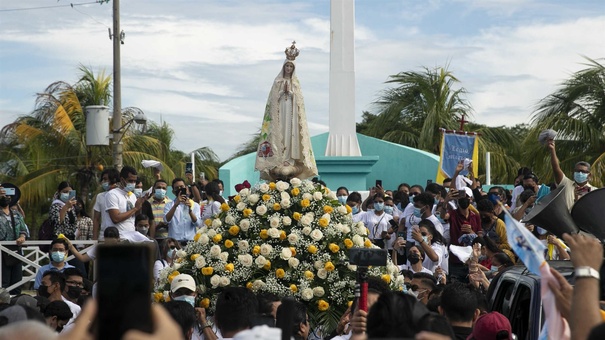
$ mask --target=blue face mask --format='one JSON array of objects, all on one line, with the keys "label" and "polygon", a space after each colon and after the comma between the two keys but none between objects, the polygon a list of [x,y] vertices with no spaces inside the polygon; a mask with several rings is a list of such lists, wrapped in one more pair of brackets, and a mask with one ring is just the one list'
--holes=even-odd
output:
[{"label": "blue face mask", "polygon": [[436,196],[434,199],[434,203],[435,205],[439,203],[439,200]]},{"label": "blue face mask", "polygon": [[385,213],[392,215],[393,213],[394,208],[391,206],[384,206],[384,209]]},{"label": "blue face mask", "polygon": [[166,190],[162,189],[155,189],[155,198],[160,199],[164,199],[166,194]]},{"label": "blue face mask", "polygon": [[377,211],[383,211],[384,207],[384,203],[374,203],[374,210]]},{"label": "blue face mask", "polygon": [[124,186],[124,190],[127,192],[133,192],[135,189],[135,185],[137,184],[133,183],[128,183]]},{"label": "blue face mask", "polygon": [[358,206],[354,206],[353,208],[352,206],[352,214],[354,215],[358,213],[359,213],[359,209]]},{"label": "blue face mask", "polygon": [[60,196],[60,200],[64,202],[67,202],[69,199],[69,193],[61,193]]},{"label": "blue face mask", "polygon": [[174,300],[179,301],[183,301],[187,302],[193,307],[195,307],[195,298],[194,296],[184,295],[183,296],[175,297]]},{"label": "blue face mask", "polygon": [[422,217],[422,213],[421,208],[416,208],[415,206],[413,213],[413,214],[415,217],[420,218]]},{"label": "blue face mask", "polygon": [[175,251],[175,249],[169,249],[167,252],[167,258],[173,258]]},{"label": "blue face mask", "polygon": [[343,195],[339,196],[337,198],[340,204],[344,205],[344,203],[345,205],[348,197],[349,196]]},{"label": "blue face mask", "polygon": [[580,172],[574,172],[574,179],[576,183],[583,183],[587,182],[589,174],[584,173]]},{"label": "blue face mask", "polygon": [[101,186],[104,191],[108,191],[110,186],[109,182],[103,182],[102,181]]},{"label": "blue face mask", "polygon": [[54,262],[59,263],[64,261],[65,257],[65,254],[66,253],[57,251],[58,252],[52,252],[51,255],[51,260]]},{"label": "blue face mask", "polygon": [[143,189],[141,188],[135,188],[133,191],[133,192],[137,198],[141,197],[142,195],[142,193]]},{"label": "blue face mask", "polygon": [[490,271],[494,273],[498,271],[499,267],[499,266],[492,265],[490,268]]}]

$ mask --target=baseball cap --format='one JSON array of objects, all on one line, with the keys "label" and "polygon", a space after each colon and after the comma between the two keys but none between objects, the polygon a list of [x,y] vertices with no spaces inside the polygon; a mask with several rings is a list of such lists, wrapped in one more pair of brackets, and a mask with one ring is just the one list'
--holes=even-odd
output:
[{"label": "baseball cap", "polygon": [[194,292],[196,291],[196,286],[195,281],[192,276],[191,276],[187,274],[180,274],[173,278],[173,279],[171,283],[171,292],[175,293],[178,289],[182,288],[186,288]]},{"label": "baseball cap", "polygon": [[509,320],[503,315],[497,312],[490,312],[479,317],[476,322],[471,334],[466,340],[482,340],[505,339],[512,340],[512,328]]}]

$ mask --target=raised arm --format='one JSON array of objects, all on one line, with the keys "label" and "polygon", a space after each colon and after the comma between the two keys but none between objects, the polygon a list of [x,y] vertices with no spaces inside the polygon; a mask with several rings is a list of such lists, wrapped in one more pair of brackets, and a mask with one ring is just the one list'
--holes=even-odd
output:
[{"label": "raised arm", "polygon": [[556,184],[559,185],[565,176],[561,168],[560,167],[559,160],[556,153],[556,149],[554,140],[549,140],[547,146],[550,152],[551,160],[551,164]]}]

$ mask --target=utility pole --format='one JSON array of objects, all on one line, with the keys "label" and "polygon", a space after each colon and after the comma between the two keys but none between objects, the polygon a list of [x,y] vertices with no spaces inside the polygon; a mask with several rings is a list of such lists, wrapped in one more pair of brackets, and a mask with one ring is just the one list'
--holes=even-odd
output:
[{"label": "utility pole", "polygon": [[122,132],[121,97],[121,67],[120,62],[121,58],[120,51],[121,40],[120,31],[120,7],[119,0],[113,0],[113,87],[114,91],[113,98],[113,136],[112,140],[113,146],[113,158],[114,166],[119,172],[122,168],[123,164]]}]

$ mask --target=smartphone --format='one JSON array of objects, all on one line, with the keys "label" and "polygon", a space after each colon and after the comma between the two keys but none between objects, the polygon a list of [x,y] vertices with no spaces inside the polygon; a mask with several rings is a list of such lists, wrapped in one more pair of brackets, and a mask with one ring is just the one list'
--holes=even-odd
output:
[{"label": "smartphone", "polygon": [[5,190],[5,195],[8,196],[14,196],[15,194],[15,188],[3,188],[4,192]]},{"label": "smartphone", "polygon": [[182,189],[179,189],[177,197],[178,196],[186,196],[187,194],[187,189],[185,188],[180,188]]},{"label": "smartphone", "polygon": [[376,180],[375,185],[377,187],[381,187],[382,189],[382,180]]},{"label": "smartphone", "polygon": [[96,339],[120,339],[129,330],[134,329],[149,333],[153,332],[153,326],[151,312],[151,296],[153,281],[152,269],[154,254],[154,250],[151,245],[138,243],[140,244],[116,245],[98,245],[96,264],[97,273],[97,292],[98,310],[96,318],[93,323],[93,329]]},{"label": "smartphone", "polygon": [[200,181],[204,182],[203,181],[205,180],[205,174],[204,172],[200,172],[199,177]]},{"label": "smartphone", "polygon": [[396,222],[392,219],[388,221],[390,225],[394,228],[398,228],[398,226],[397,222]]},{"label": "smartphone", "polygon": [[187,163],[186,164],[185,169],[185,173],[188,174],[192,174],[193,172],[193,163],[189,162]]},{"label": "smartphone", "polygon": [[69,193],[68,200],[71,200],[76,198],[76,192],[75,190],[71,190]]}]

